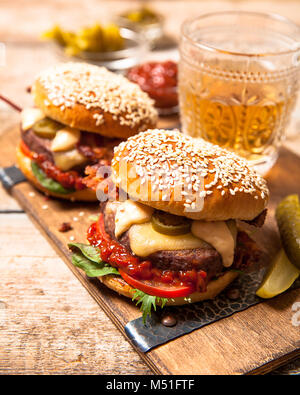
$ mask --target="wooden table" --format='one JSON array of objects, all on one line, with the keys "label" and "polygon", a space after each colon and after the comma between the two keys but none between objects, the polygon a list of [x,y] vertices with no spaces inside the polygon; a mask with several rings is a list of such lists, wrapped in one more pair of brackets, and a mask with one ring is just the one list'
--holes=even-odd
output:
[{"label": "wooden table", "polygon": [[[148,368],[54,251],[17,204],[0,186],[0,374],[152,374]],[[0,42],[6,42],[6,65],[0,68],[0,92],[12,98],[22,106],[31,105],[31,98],[25,91],[38,71],[57,61],[54,54],[38,39],[39,33],[56,21],[69,24],[90,23],[98,14],[102,19],[111,18],[115,10],[121,11],[137,1],[105,1],[92,0],[84,2],[79,0],[52,1],[24,0],[13,1],[0,0]],[[300,7],[296,1],[285,1],[173,1],[156,1],[153,7],[167,15],[166,30],[177,38],[179,31],[178,27],[185,17],[217,9],[246,9],[278,12],[300,23]],[[7,129],[18,122],[18,114],[0,103],[0,133],[4,133]],[[295,152],[300,152],[300,135],[295,135],[285,144]],[[299,110],[295,117],[291,128],[294,133],[297,127]]]}]

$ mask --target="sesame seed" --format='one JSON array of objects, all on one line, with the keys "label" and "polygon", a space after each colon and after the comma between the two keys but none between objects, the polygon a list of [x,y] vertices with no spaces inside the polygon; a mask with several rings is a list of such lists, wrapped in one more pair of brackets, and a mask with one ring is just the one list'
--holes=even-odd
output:
[{"label": "sesame seed", "polygon": [[155,124],[157,120],[157,112],[154,107],[154,103],[145,92],[143,92],[137,84],[131,82],[126,78],[111,72],[105,68],[83,63],[75,63],[70,62],[60,64],[50,68],[39,75],[37,80],[44,88],[50,101],[44,105],[52,105],[60,107],[61,109],[74,107],[76,105],[83,105],[86,109],[95,111],[93,117],[96,127],[105,123],[104,113],[110,113],[113,119],[117,121],[122,125],[128,126],[132,128],[138,127],[139,130],[145,130],[149,124]]},{"label": "sesame seed", "polygon": [[[114,149],[115,156],[112,162],[113,171],[118,168],[120,161],[130,162],[137,167],[137,170],[142,169],[142,174],[150,177],[152,189],[169,190],[170,185],[182,186],[181,196],[185,207],[191,207],[192,201],[198,196],[204,198],[215,193],[220,190],[221,196],[225,196],[227,188],[233,197],[237,192],[254,195],[258,193],[264,198],[269,194],[265,180],[249,167],[246,161],[233,153],[200,139],[195,139],[181,133],[177,130],[164,130],[156,129],[147,131],[131,137]],[[119,174],[114,174],[116,180]],[[142,175],[140,176],[143,183]]]}]

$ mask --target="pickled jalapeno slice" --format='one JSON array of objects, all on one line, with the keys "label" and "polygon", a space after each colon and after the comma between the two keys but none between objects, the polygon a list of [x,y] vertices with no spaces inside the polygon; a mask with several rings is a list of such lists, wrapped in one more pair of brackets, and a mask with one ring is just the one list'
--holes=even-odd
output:
[{"label": "pickled jalapeno slice", "polygon": [[160,211],[155,211],[151,219],[153,229],[158,232],[164,234],[173,236],[185,234],[190,232],[191,224],[191,220],[184,217],[173,215],[172,214]]},{"label": "pickled jalapeno slice", "polygon": [[58,122],[55,121],[47,117],[38,121],[34,124],[32,128],[36,135],[40,136],[39,137],[51,139],[55,137],[57,131],[63,128],[64,126]]}]

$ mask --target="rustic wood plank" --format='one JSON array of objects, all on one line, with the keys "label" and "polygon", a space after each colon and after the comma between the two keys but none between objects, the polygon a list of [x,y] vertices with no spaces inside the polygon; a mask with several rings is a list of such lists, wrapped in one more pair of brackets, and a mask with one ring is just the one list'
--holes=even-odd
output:
[{"label": "rustic wood plank", "polygon": [[[8,129],[10,128],[18,122],[19,114],[9,108],[0,101],[0,122],[1,126],[0,131],[0,136]],[[0,213],[11,212],[21,212],[23,211],[15,199],[11,197],[9,193],[5,191],[0,182]],[[11,163],[7,162],[7,166],[14,163],[13,157]],[[9,141],[4,144],[11,144]]]},{"label": "rustic wood plank", "polygon": [[[299,329],[291,325],[291,308],[292,302],[299,298],[300,291],[296,290],[269,301],[256,306],[163,345],[145,354],[140,354],[154,372],[168,374],[196,374],[203,373],[214,374],[218,373],[227,374],[234,374],[267,371],[300,354]],[[89,216],[98,212],[97,204],[84,204],[78,203],[71,205],[65,202],[52,199],[46,200],[44,196],[37,192],[32,196],[32,187],[27,183],[22,183],[13,188],[13,194],[25,210],[29,214],[73,272],[109,316],[122,333],[126,323],[140,315],[138,309],[128,300],[110,291],[96,281],[89,281],[84,274],[70,263],[68,250],[66,246],[70,239],[70,235],[80,242],[85,242],[85,232],[90,222]],[[277,202],[286,194],[299,191],[300,181],[300,175],[295,173],[300,166],[300,159],[286,150],[282,150],[280,159],[268,178],[272,198],[269,208],[269,217],[263,231],[257,231],[256,238],[258,242],[272,253],[277,251],[279,243],[274,221],[274,208]],[[59,223],[71,221],[74,228],[71,233],[65,234],[58,232]],[[14,129],[7,136],[0,138],[0,148],[2,140],[15,141],[19,130]],[[0,157],[0,166],[7,157],[13,153],[5,152]]]},{"label": "rustic wood plank", "polygon": [[[68,269],[25,214],[0,215],[0,275],[1,279],[0,294],[0,374],[112,374],[150,374],[149,369],[116,329],[112,323]],[[10,254],[14,250],[14,257]]]},{"label": "rustic wood plank", "polygon": [[10,213],[23,212],[23,210],[15,199],[3,188],[1,184],[0,185],[0,213]]},{"label": "rustic wood plank", "polygon": [[[161,347],[153,356],[157,366],[163,363],[162,374],[245,374],[256,370],[257,373],[267,372],[300,355],[299,329],[292,326],[291,319],[292,315],[291,306],[295,300],[299,300],[299,290],[286,294],[265,303],[258,305],[208,326],[167,344]],[[267,325],[266,320],[276,324]],[[258,359],[261,366],[257,368]],[[287,335],[293,333],[291,337]],[[180,355],[180,359],[175,357]],[[239,366],[237,370],[237,360]],[[157,355],[159,358],[156,362]]]},{"label": "rustic wood plank", "polygon": [[[65,373],[149,373],[149,371],[120,335],[98,306],[87,294],[75,278],[68,271],[46,241],[35,229],[27,219],[28,225],[24,226],[19,218],[27,218],[22,214],[14,217],[14,222],[6,216],[0,216],[1,246],[5,245],[7,224],[10,223],[9,239],[13,240],[5,250],[7,255],[0,261],[1,279],[3,266],[9,261],[12,270],[6,274],[5,279],[5,301],[9,300],[9,304],[0,302],[0,317],[7,316],[4,330],[0,319],[1,336],[0,341],[0,373]],[[101,2],[94,0],[84,2],[77,0],[55,1],[21,0],[14,2],[7,0],[1,0],[0,29],[1,41],[6,41],[7,57],[5,67],[0,68],[1,93],[5,93],[22,105],[31,105],[30,95],[26,94],[26,88],[32,81],[37,72],[58,60],[48,47],[39,43],[39,33],[56,21],[73,26],[77,24],[88,23],[96,19],[104,20],[114,13],[130,6],[134,6],[138,1],[117,1]],[[168,16],[166,23],[166,31],[178,37],[180,23],[187,17],[199,13],[225,9],[240,8],[280,13],[299,23],[300,19],[299,4],[298,0],[290,1],[193,1],[187,0],[173,2],[170,8],[170,1],[155,1],[154,8]],[[68,330],[69,326],[90,328],[93,316],[98,317],[98,326],[94,326],[96,332],[103,328],[104,337],[97,337],[97,343],[89,334],[85,337],[85,330],[77,331],[77,335],[69,338]],[[18,116],[5,108],[5,118],[7,123],[3,122],[3,109],[0,104],[0,132],[15,122]],[[19,205],[0,189],[0,208],[18,209]],[[39,273],[37,269],[43,256],[45,252],[46,267],[52,267],[50,274]],[[40,287],[47,287],[47,293],[43,298],[32,290],[32,286],[36,281]],[[300,152],[298,139],[290,141],[290,148],[296,152]],[[27,238],[28,243],[23,243],[24,231],[32,235],[32,239]],[[81,296],[73,312],[73,299],[77,301],[77,295]],[[29,255],[33,251],[40,253],[39,257]],[[4,294],[0,286],[0,301]],[[67,311],[71,311],[71,319],[68,319]],[[66,311],[60,309],[60,305],[66,306]],[[21,335],[26,340],[23,346]],[[148,363],[155,368],[151,359]],[[27,303],[20,303],[24,297]],[[71,358],[72,351],[76,357]],[[18,295],[18,303],[14,302]],[[8,305],[7,310],[1,308]],[[66,283],[73,286],[65,287]],[[82,353],[84,358],[79,361]],[[155,56],[161,57],[161,52]],[[55,298],[59,294],[59,301]]]}]

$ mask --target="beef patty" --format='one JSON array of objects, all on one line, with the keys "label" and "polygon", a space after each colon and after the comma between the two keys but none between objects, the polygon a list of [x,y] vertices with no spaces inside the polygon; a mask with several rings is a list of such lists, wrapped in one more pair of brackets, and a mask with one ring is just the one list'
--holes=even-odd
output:
[{"label": "beef patty", "polygon": [[[101,159],[106,159],[111,161],[113,154],[113,150],[114,146],[118,145],[121,141],[120,139],[116,139],[108,138],[89,132],[81,131],[81,138],[79,143],[77,146],[78,151],[87,158],[89,164],[97,163]],[[51,150],[51,144],[52,140],[47,138],[40,137],[31,129],[25,131],[21,129],[21,135],[24,142],[32,152],[45,155],[45,159],[54,164],[54,159],[53,154]]]},{"label": "beef patty", "polygon": [[[207,247],[203,248],[180,250],[168,250],[156,252],[146,257],[140,257],[144,260],[150,260],[153,265],[162,270],[172,270],[176,271],[183,270],[189,270],[193,269],[206,271],[208,278],[214,277],[220,274],[223,270],[222,260],[220,255],[211,245],[207,244]],[[106,210],[106,203],[101,203],[101,209],[104,219],[105,229],[111,238],[117,241],[132,253],[130,246],[129,236],[128,231],[122,234],[120,238],[116,240],[115,233],[115,214],[110,210]]]},{"label": "beef patty", "polygon": [[25,131],[21,129],[21,133],[22,139],[31,151],[36,153],[45,155],[45,159],[50,161],[50,162],[54,163],[53,155],[51,149],[51,141],[53,140],[46,138],[42,138],[36,135],[32,129],[27,130]]}]

